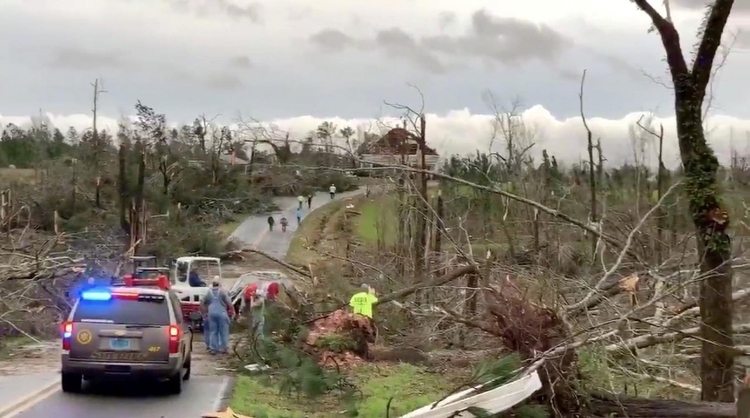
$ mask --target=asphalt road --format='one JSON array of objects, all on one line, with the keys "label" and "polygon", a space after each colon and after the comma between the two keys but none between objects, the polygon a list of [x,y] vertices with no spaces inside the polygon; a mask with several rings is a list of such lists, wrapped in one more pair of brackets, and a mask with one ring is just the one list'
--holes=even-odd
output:
[{"label": "asphalt road", "polygon": [[[229,377],[211,377],[197,376],[184,384],[182,395],[166,395],[163,386],[137,384],[113,383],[89,385],[82,394],[67,394],[56,391],[38,403],[14,416],[22,418],[79,418],[85,416],[147,418],[199,418],[203,414],[221,406],[230,388],[231,381]],[[48,375],[44,377],[36,376],[37,382],[48,381],[55,375]],[[0,379],[0,391],[5,399],[6,387]],[[25,377],[12,378],[14,386]]]},{"label": "asphalt road", "polygon": [[[267,220],[269,214],[250,216],[230,235],[229,239],[248,247],[265,252],[277,258],[284,259],[294,233],[298,226],[296,218],[296,210],[298,206],[298,200],[294,197],[280,197],[275,202],[281,210],[270,214],[277,220],[273,231],[269,231]],[[313,196],[311,208],[308,209],[306,200],[303,205],[302,216],[302,223],[308,214],[314,210],[331,202],[330,195],[322,191]],[[364,193],[364,187],[357,190],[336,194],[335,201],[355,196]],[[286,232],[282,232],[278,222],[283,215],[290,221]]]},{"label": "asphalt road", "polygon": [[[205,413],[222,407],[230,393],[232,381],[227,377],[196,376],[186,382],[181,395],[167,395],[159,385],[105,384],[89,385],[82,394],[65,394],[59,391],[59,373],[42,373],[17,376],[0,377],[0,411],[54,381],[56,386],[54,391],[39,402],[12,416],[24,418],[78,418],[85,416],[142,418],[197,418]],[[284,257],[297,227],[296,215],[297,199],[291,196],[277,199],[277,204],[282,210],[273,214],[277,222],[273,232],[269,232],[267,221],[268,214],[248,217],[229,238],[280,258]],[[327,193],[318,193],[313,197],[312,206],[309,210],[305,200],[302,215],[303,219],[312,211],[332,201]],[[287,231],[282,233],[278,224],[282,213],[291,221]],[[361,194],[365,190],[357,190],[350,192],[337,194],[335,199],[343,199]]]},{"label": "asphalt road", "polygon": [[59,375],[52,373],[37,373],[17,376],[4,376],[0,377],[0,411],[14,403],[19,399],[24,397],[50,382]]}]

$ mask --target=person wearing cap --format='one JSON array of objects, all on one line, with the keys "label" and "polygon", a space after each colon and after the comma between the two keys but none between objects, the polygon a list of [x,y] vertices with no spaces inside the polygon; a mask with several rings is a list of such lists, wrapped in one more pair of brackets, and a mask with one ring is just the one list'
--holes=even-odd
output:
[{"label": "person wearing cap", "polygon": [[189,286],[192,287],[207,287],[207,284],[203,281],[195,270],[191,270],[189,274],[188,281]]},{"label": "person wearing cap", "polygon": [[[243,298],[241,306],[241,311],[246,312],[249,317],[248,322],[253,334],[256,338],[264,335],[266,298],[268,297],[268,290],[269,284],[255,282],[248,285],[243,293]],[[272,296],[275,298],[275,294]]]},{"label": "person wearing cap", "polygon": [[378,302],[378,298],[374,294],[373,290],[368,284],[361,284],[361,291],[353,295],[350,300],[349,305],[352,311],[352,313],[364,316],[370,319],[373,319],[373,305]]},{"label": "person wearing cap", "polygon": [[202,304],[202,309],[206,315],[209,328],[208,345],[209,343],[209,353],[214,354],[219,353],[224,354],[228,353],[229,339],[229,330],[231,319],[235,316],[234,307],[226,291],[222,290],[218,275],[216,276],[209,291],[203,299]]}]

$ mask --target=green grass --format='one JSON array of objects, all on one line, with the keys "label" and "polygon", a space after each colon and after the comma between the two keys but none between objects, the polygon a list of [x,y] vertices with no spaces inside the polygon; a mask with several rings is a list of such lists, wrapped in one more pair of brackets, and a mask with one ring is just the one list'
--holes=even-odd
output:
[{"label": "green grass", "polygon": [[[457,385],[453,381],[408,364],[368,364],[353,368],[349,373],[352,380],[362,392],[363,398],[357,402],[358,418],[380,418],[386,416],[386,405],[392,396],[390,416],[396,417],[440,399]],[[328,418],[334,416],[348,416],[341,413],[347,409],[347,405],[332,394],[320,399],[310,400],[303,397],[298,399],[280,395],[276,387],[268,386],[261,377],[239,375],[230,405],[234,411],[256,418]]]},{"label": "green grass", "polygon": [[[697,400],[696,393],[687,390],[670,384],[630,374],[623,370],[611,366],[617,362],[600,347],[587,347],[578,350],[579,365],[582,376],[581,383],[586,390],[598,392],[605,392],[617,394],[624,393],[635,396],[646,397],[660,397],[680,399],[693,398]],[[689,379],[690,376],[674,376],[675,380],[685,383],[694,383],[698,378]],[[638,372],[642,375],[651,375],[653,371],[644,368]],[[665,366],[670,362],[666,361]]]},{"label": "green grass", "polygon": [[21,336],[17,337],[7,337],[2,339],[4,340],[0,344],[0,361],[4,361],[10,359],[13,352],[18,349],[31,344],[35,343],[33,340],[25,336]]},{"label": "green grass", "polygon": [[296,401],[280,395],[278,389],[268,385],[259,378],[241,374],[237,379],[230,405],[234,412],[250,416],[254,418],[301,418],[305,417],[316,418],[322,418],[326,417],[324,405],[313,402],[305,403]]},{"label": "green grass", "polygon": [[[396,243],[398,235],[397,231],[398,201],[395,194],[381,194],[372,196],[370,199],[363,198],[359,200],[355,208],[361,214],[357,222],[356,234],[360,240],[367,244],[376,245],[380,238],[385,245],[392,245]],[[438,187],[434,185],[430,185],[427,191],[428,201],[433,202],[437,195]]]},{"label": "green grass", "polygon": [[237,215],[234,220],[230,221],[219,226],[217,230],[222,240],[223,239],[228,239],[231,235],[239,226],[244,220],[248,216],[244,215]]},{"label": "green grass", "polygon": [[0,168],[0,184],[7,184],[13,182],[19,181],[27,183],[35,183],[37,180],[37,173],[35,169],[11,168]]},{"label": "green grass", "polygon": [[397,236],[397,198],[393,196],[383,195],[379,195],[369,199],[362,199],[356,208],[361,214],[357,220],[356,235],[364,242],[368,244],[377,244],[379,240],[388,245],[395,243]]},{"label": "green grass", "polygon": [[359,386],[365,397],[358,409],[361,417],[385,417],[388,400],[392,397],[390,416],[400,416],[418,408],[440,400],[455,388],[456,384],[453,380],[437,374],[427,372],[423,369],[409,364],[378,366],[370,365],[362,366],[356,369]]},{"label": "green grass", "polygon": [[307,265],[311,261],[318,257],[317,253],[313,250],[309,249],[320,237],[328,219],[335,213],[340,210],[344,201],[337,200],[317,208],[304,218],[301,225],[296,230],[289,246],[286,256],[286,261],[294,265]]}]

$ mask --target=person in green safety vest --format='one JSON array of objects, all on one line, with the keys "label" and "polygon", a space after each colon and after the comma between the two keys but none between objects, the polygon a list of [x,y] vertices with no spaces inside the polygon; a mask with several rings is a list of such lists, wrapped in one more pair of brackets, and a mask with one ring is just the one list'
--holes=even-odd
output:
[{"label": "person in green safety vest", "polygon": [[362,290],[352,296],[349,303],[352,313],[362,315],[371,319],[373,318],[373,306],[378,300],[370,286],[366,284],[362,284],[361,288]]}]

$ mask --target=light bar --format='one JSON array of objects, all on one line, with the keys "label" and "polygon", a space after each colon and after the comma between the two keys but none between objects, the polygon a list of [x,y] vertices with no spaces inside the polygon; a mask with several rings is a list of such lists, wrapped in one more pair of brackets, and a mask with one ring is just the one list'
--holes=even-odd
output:
[{"label": "light bar", "polygon": [[141,279],[135,278],[131,275],[123,276],[123,281],[126,287],[156,287],[162,290],[168,290],[171,286],[168,277],[160,273],[156,278],[148,279]]},{"label": "light bar", "polygon": [[109,291],[103,290],[88,290],[81,293],[81,299],[89,301],[107,301],[111,299],[113,295]]}]

